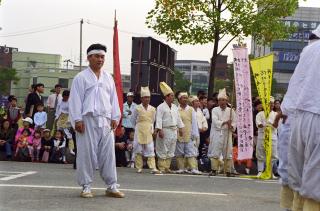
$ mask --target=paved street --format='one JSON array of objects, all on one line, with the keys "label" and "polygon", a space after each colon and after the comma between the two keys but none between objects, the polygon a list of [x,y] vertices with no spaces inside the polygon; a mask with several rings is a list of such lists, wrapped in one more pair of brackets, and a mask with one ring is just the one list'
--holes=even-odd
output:
[{"label": "paved street", "polygon": [[71,165],[31,163],[5,162],[0,162],[0,211],[25,210],[116,210],[142,211],[151,210],[168,210],[172,211],[179,210],[201,210],[232,211],[274,211],[281,210],[279,207],[279,186],[276,181],[261,181],[237,178],[231,178],[184,175],[164,175],[156,176],[145,173],[141,175],[136,174],[133,169],[123,168],[118,168],[118,178],[121,185],[120,189],[124,191],[126,195],[126,199],[116,199],[104,197],[104,185],[97,172],[93,190],[96,197],[92,199],[83,199],[79,197],[80,190],[75,181],[75,173]]}]

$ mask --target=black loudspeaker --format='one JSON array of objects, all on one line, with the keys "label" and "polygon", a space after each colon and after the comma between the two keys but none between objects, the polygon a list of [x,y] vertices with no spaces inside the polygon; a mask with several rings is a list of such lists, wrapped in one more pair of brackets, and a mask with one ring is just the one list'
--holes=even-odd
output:
[{"label": "black loudspeaker", "polygon": [[167,45],[161,42],[150,37],[132,37],[132,48],[131,71],[131,88],[134,92],[139,93],[141,86],[149,86],[151,93],[162,93],[159,87],[159,83],[163,81],[167,83],[172,88],[174,84],[174,76],[173,72],[174,66],[175,54],[174,50]]}]

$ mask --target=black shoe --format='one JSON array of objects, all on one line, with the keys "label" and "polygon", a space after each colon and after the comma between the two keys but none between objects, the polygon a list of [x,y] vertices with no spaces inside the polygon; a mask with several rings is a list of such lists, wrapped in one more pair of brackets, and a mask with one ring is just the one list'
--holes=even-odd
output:
[{"label": "black shoe", "polygon": [[235,177],[235,175],[229,172],[227,172],[226,175],[228,177]]},{"label": "black shoe", "polygon": [[216,170],[212,170],[209,174],[209,176],[216,176],[217,175],[217,171]]}]

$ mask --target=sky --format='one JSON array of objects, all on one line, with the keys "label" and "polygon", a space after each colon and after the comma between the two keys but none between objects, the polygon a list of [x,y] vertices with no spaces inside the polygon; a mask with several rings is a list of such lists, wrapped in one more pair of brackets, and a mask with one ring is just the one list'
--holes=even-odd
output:
[{"label": "sky", "polygon": [[[0,45],[5,45],[11,47],[15,47],[24,52],[30,52],[60,54],[64,60],[70,59],[76,63],[79,63],[80,35],[80,19],[84,18],[83,31],[83,52],[85,52],[88,46],[93,43],[101,43],[106,45],[108,49],[105,66],[108,71],[112,72],[112,48],[114,16],[114,11],[117,10],[117,14],[119,33],[120,63],[122,73],[130,74],[131,50],[132,36],[151,36],[159,40],[168,44],[177,51],[177,59],[189,59],[209,61],[212,53],[213,44],[199,45],[178,45],[173,42],[167,42],[164,35],[158,35],[153,32],[152,29],[148,29],[145,23],[145,18],[148,12],[154,7],[154,0],[2,0],[0,7]],[[300,6],[320,7],[320,0],[308,0],[306,1],[301,1]],[[223,53],[231,58],[231,44]],[[245,40],[250,48],[250,37]],[[29,33],[31,32],[46,30],[46,31],[34,33]],[[86,65],[85,56],[83,53],[84,63]],[[63,25],[64,27],[58,28]]]}]

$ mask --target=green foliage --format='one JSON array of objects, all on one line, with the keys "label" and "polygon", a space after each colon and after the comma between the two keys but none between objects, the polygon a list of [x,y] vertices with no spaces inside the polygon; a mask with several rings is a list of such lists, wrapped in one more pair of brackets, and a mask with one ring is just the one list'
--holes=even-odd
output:
[{"label": "green foliage", "polygon": [[[276,39],[283,39],[293,32],[294,28],[285,26],[282,19],[293,14],[298,6],[298,0],[155,0],[155,6],[148,14],[146,18],[146,24],[158,34],[167,36],[168,40],[173,41],[179,44],[200,44],[213,43],[213,47],[212,60],[215,61],[216,59],[233,40],[238,39],[239,43],[243,37],[252,36],[261,43],[267,44]],[[215,65],[211,64],[210,78],[209,83],[209,95],[213,93],[214,82]],[[229,40],[221,46],[222,39]]]},{"label": "green foliage", "polygon": [[174,92],[179,91],[184,91],[188,92],[190,88],[191,84],[192,83],[188,80],[184,78],[184,73],[178,70],[174,70],[174,82],[175,84],[173,88]]},{"label": "green foliage", "polygon": [[15,84],[20,80],[15,69],[7,68],[0,68],[0,82],[1,80],[0,87],[0,95],[8,95],[10,92],[10,86],[12,80]]}]

